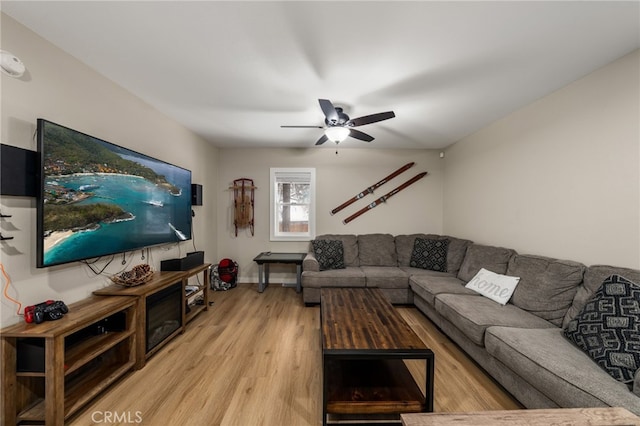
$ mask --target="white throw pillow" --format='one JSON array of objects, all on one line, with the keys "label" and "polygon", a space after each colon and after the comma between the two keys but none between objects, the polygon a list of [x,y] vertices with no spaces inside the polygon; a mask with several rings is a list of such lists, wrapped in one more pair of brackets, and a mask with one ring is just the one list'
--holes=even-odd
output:
[{"label": "white throw pillow", "polygon": [[467,283],[465,287],[469,288],[484,296],[504,305],[508,302],[516,287],[520,279],[519,277],[515,277],[498,274],[485,269],[481,268],[479,272]]}]

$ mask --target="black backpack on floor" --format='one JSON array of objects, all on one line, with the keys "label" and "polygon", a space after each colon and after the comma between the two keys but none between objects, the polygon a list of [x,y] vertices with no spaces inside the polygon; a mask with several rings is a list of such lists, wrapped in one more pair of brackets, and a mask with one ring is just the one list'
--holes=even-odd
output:
[{"label": "black backpack on floor", "polygon": [[210,275],[210,285],[211,289],[217,291],[230,289],[236,287],[237,283],[238,267],[238,263],[231,259],[225,258],[220,260],[218,264],[213,266]]}]

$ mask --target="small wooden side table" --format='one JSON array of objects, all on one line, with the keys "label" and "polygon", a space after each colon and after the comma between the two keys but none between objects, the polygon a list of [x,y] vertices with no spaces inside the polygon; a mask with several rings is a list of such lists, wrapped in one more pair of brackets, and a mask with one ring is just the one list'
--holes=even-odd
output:
[{"label": "small wooden side table", "polygon": [[262,252],[253,259],[258,265],[259,279],[258,286],[258,290],[261,294],[269,283],[269,265],[273,263],[292,264],[296,264],[296,292],[301,293],[301,282],[302,264],[307,253],[282,253]]}]

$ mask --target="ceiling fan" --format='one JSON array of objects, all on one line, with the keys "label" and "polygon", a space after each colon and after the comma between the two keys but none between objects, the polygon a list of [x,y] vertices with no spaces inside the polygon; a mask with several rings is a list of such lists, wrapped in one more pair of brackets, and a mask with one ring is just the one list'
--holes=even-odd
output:
[{"label": "ceiling fan", "polygon": [[352,119],[345,113],[341,107],[335,107],[330,100],[324,99],[319,99],[320,106],[325,116],[325,126],[315,126],[311,125],[307,126],[289,126],[283,125],[282,128],[316,128],[325,129],[325,133],[318,140],[315,145],[320,145],[324,143],[328,140],[338,143],[344,141],[348,136],[367,142],[371,142],[375,138],[354,128],[360,126],[386,120],[395,117],[394,111],[390,111],[364,116]]}]

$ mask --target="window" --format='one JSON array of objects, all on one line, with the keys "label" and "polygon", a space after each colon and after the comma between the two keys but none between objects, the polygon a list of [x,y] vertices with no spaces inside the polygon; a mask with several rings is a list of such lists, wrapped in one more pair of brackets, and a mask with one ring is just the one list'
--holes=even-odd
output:
[{"label": "window", "polygon": [[270,240],[277,241],[312,240],[315,236],[315,168],[270,168],[270,175],[271,200],[270,209]]}]

